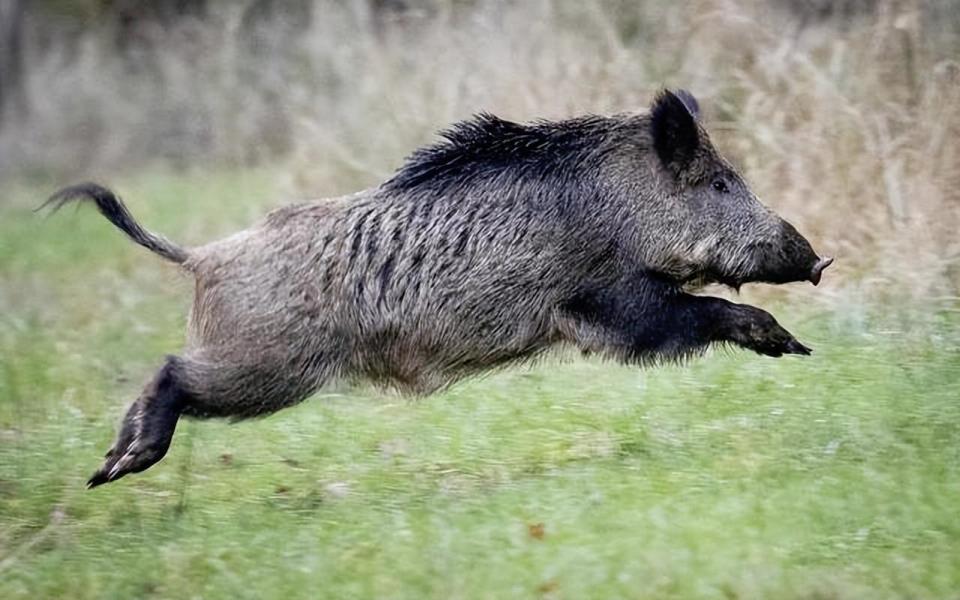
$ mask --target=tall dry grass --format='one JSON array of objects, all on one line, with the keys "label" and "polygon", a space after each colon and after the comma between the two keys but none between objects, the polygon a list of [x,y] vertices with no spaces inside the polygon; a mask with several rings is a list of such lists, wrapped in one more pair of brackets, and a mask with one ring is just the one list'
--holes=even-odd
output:
[{"label": "tall dry grass", "polygon": [[699,96],[717,143],[741,166],[761,197],[811,235],[817,247],[840,256],[836,270],[847,288],[871,294],[959,295],[960,258],[960,10],[947,0],[819,3],[701,0],[685,3],[612,1],[409,1],[405,13],[375,13],[368,2],[315,1],[309,11],[248,23],[237,3],[221,3],[209,20],[187,21],[156,34],[142,54],[120,56],[101,27],[32,57],[29,77],[30,117],[0,132],[0,151],[7,174],[25,171],[106,173],[156,159],[179,165],[247,164],[269,161],[285,174],[289,194],[318,197],[351,191],[380,182],[414,148],[446,124],[484,109],[514,119],[643,110],[658,87],[687,87]]}]

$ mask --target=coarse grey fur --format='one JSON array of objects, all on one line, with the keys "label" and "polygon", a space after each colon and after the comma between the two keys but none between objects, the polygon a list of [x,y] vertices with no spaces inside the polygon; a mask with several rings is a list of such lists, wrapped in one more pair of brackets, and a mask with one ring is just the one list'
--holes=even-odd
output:
[{"label": "coarse grey fur", "polygon": [[554,345],[565,344],[638,365],[697,354],[711,343],[734,343],[770,355],[810,353],[763,310],[686,292],[706,283],[817,281],[830,259],[820,259],[796,230],[760,203],[734,169],[716,152],[698,118],[699,105],[688,92],[660,93],[648,114],[582,117],[559,122],[514,123],[483,114],[443,132],[444,142],[416,151],[394,177],[378,187],[342,198],[287,206],[269,214],[262,223],[219,241],[187,250],[141,228],[113,192],[91,183],[64,189],[50,200],[58,206],[72,199],[92,199],[104,215],[136,241],[181,266],[196,277],[196,289],[185,350],[170,357],[128,413],[115,446],[89,484],[94,486],[149,467],[164,456],[179,416],[248,418],[296,404],[335,378],[364,378],[416,394],[428,393],[472,374],[535,357]]}]

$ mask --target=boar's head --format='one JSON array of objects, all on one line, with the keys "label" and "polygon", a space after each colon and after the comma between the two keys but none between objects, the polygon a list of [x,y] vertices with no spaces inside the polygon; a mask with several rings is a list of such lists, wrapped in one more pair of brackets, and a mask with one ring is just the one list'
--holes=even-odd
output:
[{"label": "boar's head", "polygon": [[642,160],[645,185],[634,199],[633,220],[644,240],[636,246],[641,248],[642,259],[651,270],[685,283],[703,284],[717,282],[737,288],[747,282],[786,283],[796,281],[808,281],[818,285],[823,270],[832,263],[832,258],[818,256],[808,241],[790,224],[762,203],[737,171],[716,151],[698,118],[699,105],[690,93],[664,91],[656,99],[649,114],[641,119],[645,144]]}]

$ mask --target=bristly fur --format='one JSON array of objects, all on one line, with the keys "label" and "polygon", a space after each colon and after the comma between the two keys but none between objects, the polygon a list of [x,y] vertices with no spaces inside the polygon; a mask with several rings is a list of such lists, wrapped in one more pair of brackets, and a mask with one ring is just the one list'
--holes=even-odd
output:
[{"label": "bristly fur", "polygon": [[[761,309],[682,292],[685,281],[788,281],[806,278],[818,257],[799,233],[760,204],[735,172],[720,158],[694,116],[696,100],[664,92],[646,115],[590,116],[556,122],[513,123],[484,113],[442,132],[443,141],[415,152],[392,178],[379,187],[339,199],[288,206],[271,213],[261,224],[222,240],[187,250],[139,226],[118,197],[104,187],[88,183],[61,191],[50,200],[56,208],[73,199],[92,200],[103,214],[135,241],[190,271],[197,279],[186,347],[181,356],[171,357],[127,414],[115,447],[90,483],[94,486],[146,468],[162,458],[179,416],[245,418],[268,414],[297,403],[335,379],[365,379],[415,394],[427,394],[466,377],[533,360],[554,346],[568,345],[629,364],[646,365],[690,359],[712,344],[732,343],[769,355],[810,352]],[[723,178],[729,189],[722,193],[702,181],[707,177]]]},{"label": "bristly fur", "polygon": [[488,113],[479,113],[472,118],[455,124],[438,133],[444,140],[415,151],[393,177],[382,185],[383,191],[406,192],[462,184],[477,176],[492,177],[505,173],[515,176],[534,174],[541,176],[560,173],[602,147],[602,138],[609,133],[613,119],[592,115],[558,122],[540,121],[524,124],[508,121]]}]

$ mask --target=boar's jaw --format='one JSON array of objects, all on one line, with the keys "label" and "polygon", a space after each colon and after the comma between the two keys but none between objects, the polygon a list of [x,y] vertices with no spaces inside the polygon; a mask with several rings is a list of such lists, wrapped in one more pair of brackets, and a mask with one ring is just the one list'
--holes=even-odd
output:
[{"label": "boar's jaw", "polygon": [[739,293],[742,284],[752,281],[747,278],[740,278],[725,275],[712,271],[697,274],[686,279],[682,282],[684,289],[695,291],[711,284],[719,284],[730,288]]},{"label": "boar's jaw", "polygon": [[809,282],[816,286],[821,280],[823,271],[833,263],[834,259],[830,257],[820,257],[813,253],[811,258],[795,262],[788,261],[779,256],[774,260],[758,260],[756,269],[751,269],[742,275],[720,274],[712,274],[704,278],[710,282],[720,283],[739,290],[740,286],[747,283],[785,284],[799,282]]},{"label": "boar's jaw", "polygon": [[803,261],[799,264],[791,264],[780,257],[773,261],[758,256],[754,268],[736,269],[732,273],[724,269],[712,268],[683,278],[682,283],[687,289],[696,289],[709,284],[720,284],[739,291],[742,285],[749,283],[783,284],[808,281],[817,286],[821,280],[823,271],[833,263],[833,257],[820,257],[814,254],[812,259]]}]

